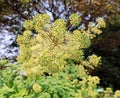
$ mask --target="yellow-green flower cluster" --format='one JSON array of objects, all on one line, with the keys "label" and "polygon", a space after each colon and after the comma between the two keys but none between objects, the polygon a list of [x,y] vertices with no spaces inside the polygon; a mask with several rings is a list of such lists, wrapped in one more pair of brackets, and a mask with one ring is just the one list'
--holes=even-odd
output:
[{"label": "yellow-green flower cluster", "polygon": [[24,28],[30,30],[32,30],[34,27],[33,21],[31,20],[26,20],[23,25]]},{"label": "yellow-green flower cluster", "polygon": [[90,56],[89,55],[88,60],[83,61],[82,64],[86,67],[93,69],[99,65],[101,61],[101,57],[98,57],[94,54]]},{"label": "yellow-green flower cluster", "polygon": [[94,85],[99,84],[100,80],[97,76],[89,76],[88,79],[88,84],[90,85]]},{"label": "yellow-green flower cluster", "polygon": [[111,88],[109,87],[108,86],[104,92],[104,97],[107,98],[113,97],[113,92]]},{"label": "yellow-green flower cluster", "polygon": [[33,0],[20,0],[21,3],[28,3]]},{"label": "yellow-green flower cluster", "polygon": [[48,25],[50,21],[50,16],[46,14],[39,14],[37,15],[33,18],[34,28],[37,33],[41,33],[42,29],[44,31],[46,29],[46,25]]},{"label": "yellow-green flower cluster", "polygon": [[120,98],[120,90],[116,90],[115,95],[114,93],[114,98]]},{"label": "yellow-green flower cluster", "polygon": [[36,83],[34,83],[33,88],[33,90],[37,93],[38,93],[42,90],[40,85]]},{"label": "yellow-green flower cluster", "polygon": [[29,45],[29,42],[31,39],[32,32],[29,30],[25,30],[23,33],[23,35],[18,35],[17,40],[17,42],[21,45]]},{"label": "yellow-green flower cluster", "polygon": [[17,59],[19,61],[17,62],[21,62],[20,63],[24,61],[24,62],[28,62],[31,56],[31,52],[32,52],[29,46],[27,46],[21,45],[20,48],[20,54]]},{"label": "yellow-green flower cluster", "polygon": [[66,29],[66,23],[63,21],[65,20],[59,19],[54,22],[52,27],[50,31],[52,32],[50,33],[51,35],[55,40],[51,40],[53,41],[60,40],[58,41],[63,41],[64,35],[65,37]]},{"label": "yellow-green flower cluster", "polygon": [[102,57],[97,57],[97,55],[93,54],[93,55],[88,57],[89,61],[90,64],[95,66],[96,67],[100,64],[101,58]]},{"label": "yellow-green flower cluster", "polygon": [[18,59],[18,62],[23,62],[24,61],[25,62],[29,60],[31,56],[31,52],[32,52],[30,48],[30,43],[32,32],[29,30],[25,30],[23,33],[23,35],[18,35],[17,40],[18,44],[19,42],[20,48],[20,54],[17,59]]},{"label": "yellow-green flower cluster", "polygon": [[98,27],[99,28],[105,28],[106,26],[106,24],[103,18],[99,18],[97,19]]},{"label": "yellow-green flower cluster", "polygon": [[91,31],[96,35],[98,35],[102,33],[102,31],[96,27],[92,27],[94,28],[91,28]]},{"label": "yellow-green flower cluster", "polygon": [[78,95],[77,93],[76,98],[97,98],[98,96],[98,92],[96,92],[97,83],[98,85],[100,81],[100,79],[96,76],[87,76],[83,77],[83,79],[84,80],[80,81],[81,86],[79,90],[78,91]]},{"label": "yellow-green flower cluster", "polygon": [[80,25],[81,21],[82,21],[80,16],[77,14],[72,14],[70,17],[70,22],[72,26],[76,26]]},{"label": "yellow-green flower cluster", "polygon": [[97,36],[95,35],[100,35],[102,32],[103,31],[99,29],[107,27],[106,26],[106,24],[103,18],[98,18],[97,21],[97,26],[95,23],[91,22],[89,22],[87,30],[86,31],[84,26],[81,30],[81,32],[85,33],[85,35],[86,35],[91,39],[95,38]]}]

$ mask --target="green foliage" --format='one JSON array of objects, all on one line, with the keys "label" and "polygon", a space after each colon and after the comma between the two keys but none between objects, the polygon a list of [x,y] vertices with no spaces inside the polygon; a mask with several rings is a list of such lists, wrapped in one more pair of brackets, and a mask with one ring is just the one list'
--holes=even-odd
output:
[{"label": "green foliage", "polygon": [[106,88],[105,90],[101,90],[101,91],[97,88],[97,84],[98,84],[100,79],[96,76],[92,76],[88,75],[84,67],[79,65],[73,66],[75,65],[67,66],[66,66],[64,70],[60,72],[47,76],[46,75],[38,76],[33,78],[29,77],[25,77],[23,72],[20,72],[20,68],[19,70],[20,65],[12,65],[12,67],[11,68],[7,68],[4,70],[0,71],[0,79],[1,77],[0,84],[0,97],[3,98],[99,98],[97,97],[105,98],[109,98],[113,96],[115,97],[113,98],[118,98],[119,94],[120,94],[118,89],[115,93],[110,89],[112,88]]},{"label": "green foliage", "polygon": [[7,60],[0,60],[0,66],[6,65],[8,62]]},{"label": "green foliage", "polygon": [[[19,66],[13,65],[12,66],[9,64],[6,65],[11,67],[9,67],[3,70],[0,70],[0,79],[1,77],[0,84],[0,97],[3,98],[16,98],[14,97],[21,98],[25,93],[26,95],[26,90],[22,87],[24,87],[24,83],[23,82],[25,81],[22,81],[23,79],[21,75],[19,75],[19,71],[17,67]],[[18,70],[15,70],[16,69]]]},{"label": "green foliage", "polygon": [[[77,95],[77,93],[82,90],[84,85],[86,89],[92,87],[92,86],[90,83],[93,83],[93,81],[96,85],[99,81],[100,80],[96,81],[97,77],[98,78],[97,76],[95,80],[93,76],[93,79],[88,76],[85,71],[83,67],[78,65],[76,66],[70,66],[65,68],[64,72],[59,72],[50,76],[40,76],[32,78],[26,77],[28,78],[23,78],[21,74],[20,76],[19,70],[15,70],[15,66],[10,69],[2,70],[4,71],[0,72],[1,79],[0,88],[1,86],[0,92],[0,96],[3,98],[16,98],[14,97],[20,98],[24,97],[25,98],[34,98],[38,97],[43,98],[75,98]],[[94,91],[96,87],[94,84],[93,87]],[[78,78],[82,78],[80,80],[76,79]],[[85,93],[85,91],[81,91],[84,93]],[[89,81],[89,83],[88,82],[86,81]]]},{"label": "green foliage", "polygon": [[[96,56],[95,54],[87,57],[89,58],[87,59],[84,58],[84,53],[83,49],[87,48],[89,47],[91,43],[90,38],[91,32],[87,31],[83,28],[80,30],[76,30],[71,33],[70,33],[66,29],[66,24],[63,20],[59,19],[52,23],[50,22],[50,18],[48,15],[44,14],[39,14],[32,19],[34,20],[27,20],[24,24],[25,29],[26,29],[23,33],[23,35],[19,35],[17,39],[18,44],[19,42],[20,48],[20,54],[17,59],[21,65],[19,68],[19,65],[13,66],[11,68],[0,71],[0,79],[1,77],[0,84],[1,84],[0,95],[3,98],[96,98],[99,96],[101,96],[97,90],[97,85],[100,81],[99,77],[90,75],[89,71],[92,70],[100,64],[101,58]],[[119,96],[117,91],[115,95],[115,96]],[[33,31],[34,31],[38,34],[33,34],[32,30]],[[104,26],[102,25],[98,23],[98,26]],[[95,36],[96,33],[91,34]],[[104,96],[106,95],[105,94],[103,90]]]}]

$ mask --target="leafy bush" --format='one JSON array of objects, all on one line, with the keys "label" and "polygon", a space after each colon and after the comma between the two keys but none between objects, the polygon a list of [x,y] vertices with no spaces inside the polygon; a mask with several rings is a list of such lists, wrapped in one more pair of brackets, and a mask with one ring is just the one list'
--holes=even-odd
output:
[{"label": "leafy bush", "polygon": [[[57,20],[53,23],[50,22],[50,18],[48,15],[44,14],[39,14],[32,19],[34,20],[29,20],[25,21],[24,26],[26,29],[23,34],[24,35],[19,35],[17,41],[19,43],[20,47],[20,54],[17,58],[18,62],[21,66],[17,65],[10,68],[6,68],[5,70],[0,71],[0,79],[1,77],[0,85],[1,89],[0,90],[0,97],[3,98],[98,98],[101,96],[105,98],[112,95],[108,89],[106,90],[107,94],[102,91],[99,93],[98,89],[97,84],[99,84],[99,77],[90,75],[89,72],[99,65],[101,60],[101,57],[97,57],[95,54],[91,55],[86,59],[85,60],[83,48],[84,49],[89,47],[91,43],[91,39],[96,36],[100,32],[94,31],[90,32],[93,27],[94,29],[94,27],[99,30],[100,26],[105,27],[101,24],[95,27],[91,25],[87,31],[83,28],[80,30],[76,30],[71,33],[70,32],[66,30],[66,24],[63,20],[59,19]],[[115,96],[119,96],[119,91],[115,92]],[[100,95],[101,92],[104,93],[105,94]]]}]

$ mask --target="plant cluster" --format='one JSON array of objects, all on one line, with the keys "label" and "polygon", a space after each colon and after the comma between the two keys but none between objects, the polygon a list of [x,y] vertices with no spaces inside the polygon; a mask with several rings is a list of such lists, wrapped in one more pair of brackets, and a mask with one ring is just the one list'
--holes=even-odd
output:
[{"label": "plant cluster", "polygon": [[[22,33],[24,34],[18,36],[17,41],[19,43],[20,47],[20,54],[17,59],[19,65],[13,66],[11,68],[0,71],[0,79],[1,77],[0,84],[0,97],[3,98],[100,98],[108,98],[113,96],[116,98],[120,97],[119,92],[119,90],[114,93],[116,94],[113,93],[111,89],[102,90],[98,89],[97,85],[100,81],[99,77],[95,76],[91,76],[89,72],[99,65],[100,65],[101,59],[101,58],[94,54],[89,56],[86,59],[84,56],[84,49],[90,47],[91,43],[91,39],[92,39],[97,35],[99,35],[100,28],[106,27],[105,26],[105,24],[102,18],[98,19],[98,25],[96,26],[91,23],[90,22],[89,29],[85,30],[84,26],[81,30],[76,30],[72,32],[67,31],[66,26],[66,22],[63,20],[59,19],[52,23],[51,24],[50,17],[46,14],[38,14],[31,20],[26,20],[23,26],[26,30]],[[77,25],[76,19],[80,24],[80,18],[79,16],[74,14],[70,17],[71,19],[70,20],[73,25]],[[96,30],[92,31],[93,28],[96,28]],[[73,16],[77,16],[74,19]]]}]

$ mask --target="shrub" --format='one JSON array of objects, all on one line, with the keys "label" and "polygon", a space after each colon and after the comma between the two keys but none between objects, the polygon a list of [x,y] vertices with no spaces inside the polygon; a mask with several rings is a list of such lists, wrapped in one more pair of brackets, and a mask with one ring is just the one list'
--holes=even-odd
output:
[{"label": "shrub", "polygon": [[[94,26],[90,26],[88,30],[86,30],[83,28],[80,30],[76,30],[71,33],[70,32],[66,30],[66,24],[63,20],[59,19],[52,23],[50,22],[50,18],[48,15],[44,14],[39,14],[32,19],[34,20],[25,21],[24,26],[27,30],[24,31],[23,34],[18,36],[17,41],[19,43],[20,47],[20,54],[17,59],[19,64],[21,64],[21,66],[16,68],[16,66],[11,67],[1,71],[0,73],[1,75],[0,96],[3,98],[96,98],[100,96],[101,96],[97,90],[98,89],[97,84],[99,84],[99,77],[95,76],[92,76],[88,73],[100,64],[101,58],[96,56],[95,54],[94,54],[90,56],[89,55],[87,59],[84,58],[84,49],[89,47],[91,43],[91,39],[100,33],[94,32],[90,32],[91,30]],[[96,26],[96,30],[97,28],[99,31],[100,26],[103,27],[101,23],[100,25]],[[115,96],[118,96],[118,91],[117,91]],[[33,31],[37,33],[35,35]]]}]

